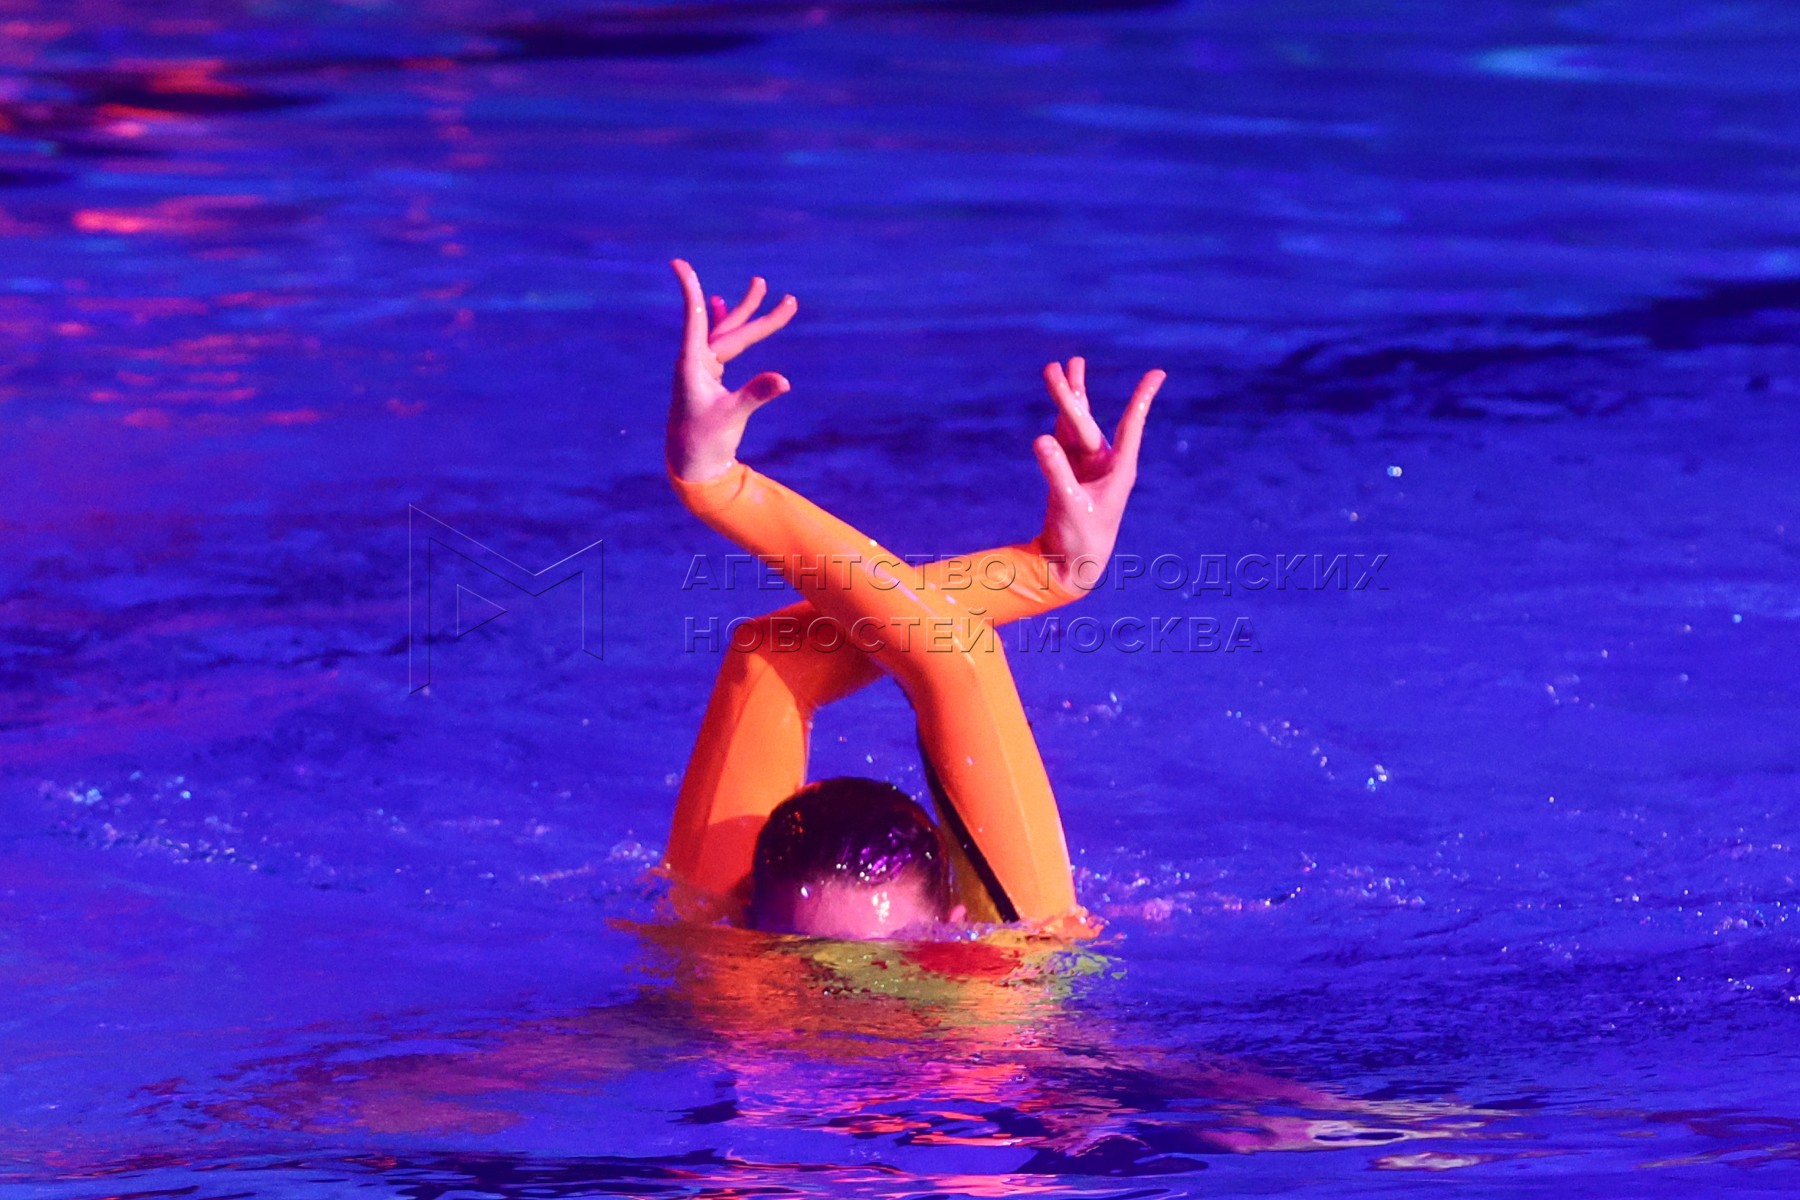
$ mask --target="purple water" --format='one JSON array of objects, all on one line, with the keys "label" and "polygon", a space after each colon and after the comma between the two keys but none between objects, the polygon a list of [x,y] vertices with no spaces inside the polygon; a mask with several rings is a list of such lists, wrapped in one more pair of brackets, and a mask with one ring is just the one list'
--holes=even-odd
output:
[{"label": "purple water", "polygon": [[[0,1181],[36,1197],[1409,1194],[1432,1185],[1483,1195],[1791,1195],[1797,1183],[1800,907],[1800,466],[1800,18],[1780,4],[581,4],[12,0],[0,6],[0,671],[0,906]],[[717,658],[689,630],[781,602],[776,592],[683,588],[695,556],[729,550],[679,509],[660,476],[661,419],[679,314],[665,260],[680,253],[722,292],[759,272],[803,301],[799,320],[742,365],[784,370],[796,389],[757,419],[745,456],[903,551],[949,555],[1032,533],[1042,496],[1028,440],[1049,425],[1039,366],[1085,352],[1104,407],[1150,365],[1170,371],[1120,552],[1183,564],[1305,555],[1282,588],[1165,591],[1146,573],[1063,615],[1185,631],[1160,649],[1008,641],[1064,809],[1082,897],[1111,927],[1092,951],[1048,958],[979,945],[800,948],[662,923],[653,866]],[[923,791],[904,700],[879,687],[820,720],[816,770],[876,774]],[[533,598],[519,580],[581,550],[579,578]],[[1243,620],[1255,638],[1228,653],[1184,632]]]}]

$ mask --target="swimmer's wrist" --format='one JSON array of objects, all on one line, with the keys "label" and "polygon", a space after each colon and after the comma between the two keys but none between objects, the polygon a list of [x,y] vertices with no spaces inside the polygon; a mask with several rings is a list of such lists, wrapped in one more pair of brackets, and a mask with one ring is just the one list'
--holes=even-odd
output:
[{"label": "swimmer's wrist", "polygon": [[702,483],[715,479],[737,464],[735,456],[736,440],[731,440],[729,450],[720,444],[723,439],[702,435],[689,423],[672,422],[665,443],[665,464],[671,476],[687,482]]},{"label": "swimmer's wrist", "polygon": [[1067,556],[1050,552],[1045,545],[1041,535],[1027,544],[1027,549],[1040,560],[1043,589],[1060,603],[1066,603],[1085,598],[1091,590],[1078,582],[1078,564],[1069,560]]},{"label": "swimmer's wrist", "polygon": [[1049,572],[1050,585],[1049,590],[1066,601],[1072,601],[1085,598],[1094,589],[1080,585],[1078,581],[1079,570],[1075,564],[1062,563]]},{"label": "swimmer's wrist", "polygon": [[701,464],[688,460],[677,461],[673,458],[665,457],[665,467],[671,479],[682,485],[698,486],[713,482],[725,475],[734,467],[741,465],[735,458],[728,458],[722,461],[711,461]]},{"label": "swimmer's wrist", "polygon": [[703,478],[685,478],[672,462],[666,462],[665,467],[671,486],[687,508],[697,514],[716,512],[735,500],[741,491],[748,474],[748,467],[733,458],[721,471]]}]

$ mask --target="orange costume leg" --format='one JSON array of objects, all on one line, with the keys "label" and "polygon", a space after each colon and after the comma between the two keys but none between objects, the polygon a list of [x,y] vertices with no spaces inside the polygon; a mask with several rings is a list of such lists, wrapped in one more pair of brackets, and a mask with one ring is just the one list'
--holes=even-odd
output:
[{"label": "orange costume leg", "polygon": [[947,817],[980,865],[1000,916],[1047,922],[1076,908],[1068,858],[1053,795],[993,626],[1079,596],[1057,588],[1035,543],[993,551],[969,561],[910,567],[859,532],[783,486],[739,464],[699,485],[674,478],[677,493],[703,521],[777,567],[808,599],[761,620],[830,621],[843,636],[833,652],[802,639],[795,650],[773,649],[764,635],[755,648],[728,653],[677,807],[667,867],[683,890],[734,907],[742,900],[755,836],[768,812],[803,783],[810,716],[820,706],[877,678],[869,660],[896,677],[918,713],[921,741],[942,790]]}]

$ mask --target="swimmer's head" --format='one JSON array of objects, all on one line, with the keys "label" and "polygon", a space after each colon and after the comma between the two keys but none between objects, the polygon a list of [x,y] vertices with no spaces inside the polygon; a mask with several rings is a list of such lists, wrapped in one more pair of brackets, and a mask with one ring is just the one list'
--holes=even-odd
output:
[{"label": "swimmer's head", "polygon": [[892,784],[844,776],[811,784],[775,808],[755,844],[750,923],[761,930],[848,939],[872,939],[892,936],[905,929],[946,920],[949,915],[949,875],[939,831],[920,806]]}]

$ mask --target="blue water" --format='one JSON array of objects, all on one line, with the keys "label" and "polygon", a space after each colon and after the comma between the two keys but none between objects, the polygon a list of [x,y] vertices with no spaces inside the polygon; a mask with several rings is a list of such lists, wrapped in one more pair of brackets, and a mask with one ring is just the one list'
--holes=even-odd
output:
[{"label": "blue water", "polygon": [[[1393,1195],[1442,1186],[1481,1196],[1792,1194],[1800,1177],[1800,882],[1800,152],[1800,17],[1781,4],[656,4],[12,0],[0,7],[0,798],[0,1182],[19,1196]],[[682,254],[721,292],[760,272],[802,299],[800,319],[741,366],[786,372],[796,391],[758,417],[744,454],[902,551],[944,555],[1025,537],[1042,506],[1028,440],[1049,425],[1039,366],[1085,352],[1104,408],[1146,367],[1169,370],[1120,552],[1187,563],[1305,555],[1286,588],[1175,591],[1127,578],[1064,615],[1254,631],[1229,654],[1204,637],[1137,652],[1028,630],[1012,661],[1064,808],[1082,898],[1110,927],[1092,953],[1048,957],[992,946],[808,948],[665,924],[652,867],[717,658],[691,630],[779,603],[779,593],[687,587],[694,556],[728,552],[675,505],[660,475],[661,420],[679,313],[665,260]],[[815,765],[922,786],[903,699],[879,687],[820,720]]]}]

